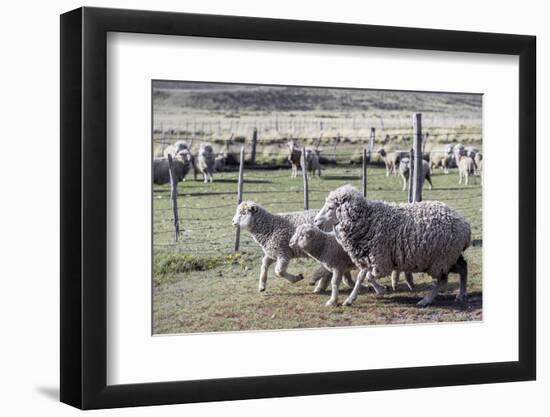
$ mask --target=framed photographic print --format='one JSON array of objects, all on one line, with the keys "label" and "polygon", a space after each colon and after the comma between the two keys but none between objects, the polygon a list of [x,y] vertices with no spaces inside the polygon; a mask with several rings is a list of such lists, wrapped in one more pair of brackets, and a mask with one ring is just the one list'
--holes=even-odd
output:
[{"label": "framed photographic print", "polygon": [[61,401],[85,409],[533,380],[536,374],[535,237],[535,37],[526,36],[243,17],[91,8],[82,8],[61,15]]}]

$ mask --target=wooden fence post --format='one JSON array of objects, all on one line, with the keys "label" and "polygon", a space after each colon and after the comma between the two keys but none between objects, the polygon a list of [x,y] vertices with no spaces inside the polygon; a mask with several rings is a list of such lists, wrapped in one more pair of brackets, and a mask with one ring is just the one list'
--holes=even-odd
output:
[{"label": "wooden fence post", "polygon": [[177,202],[177,179],[175,173],[175,169],[173,160],[171,154],[168,154],[169,174],[170,178],[171,194],[170,193],[171,199],[171,204],[173,216],[174,230],[174,238],[177,243],[179,234],[179,222]]},{"label": "wooden fence post", "polygon": [[253,131],[252,139],[251,144],[251,152],[250,161],[253,166],[255,163],[256,154],[256,150],[258,134],[258,129],[255,127]]},{"label": "wooden fence post", "polygon": [[[243,186],[244,156],[244,146],[241,146],[240,153],[239,171],[238,178],[237,202],[237,206],[242,202],[243,192]],[[240,226],[236,226],[235,245],[235,252],[239,251],[240,241]]]},{"label": "wooden fence post", "polygon": [[418,202],[422,201],[423,172],[422,165],[423,158],[422,157],[422,136],[421,113],[415,113],[413,116],[413,138],[414,160],[414,164],[412,160],[411,162],[414,166],[413,193],[413,201]]},{"label": "wooden fence post", "polygon": [[307,165],[305,147],[302,147],[301,163],[302,167],[303,179],[304,203],[304,210],[308,210],[309,208],[308,188],[308,184]]},{"label": "wooden fence post", "polygon": [[370,161],[370,160],[374,146],[375,138],[375,127],[371,127],[368,149],[369,159],[369,163]]},{"label": "wooden fence post", "polygon": [[363,195],[366,199],[367,197],[367,149],[363,147],[362,171],[362,189]]},{"label": "wooden fence post", "polygon": [[413,177],[414,163],[413,165],[414,157],[414,151],[411,147],[409,154],[409,170],[408,191],[408,202],[411,203],[413,202]]}]

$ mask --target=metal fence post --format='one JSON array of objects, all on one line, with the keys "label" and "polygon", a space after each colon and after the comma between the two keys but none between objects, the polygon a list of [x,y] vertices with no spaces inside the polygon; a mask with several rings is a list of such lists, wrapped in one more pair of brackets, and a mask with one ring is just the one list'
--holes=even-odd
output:
[{"label": "metal fence post", "polygon": [[[244,146],[241,146],[240,153],[239,171],[238,178],[237,202],[237,206],[242,202],[243,192],[243,186],[244,156]],[[239,251],[240,241],[240,226],[236,226],[235,243],[235,252]]]},{"label": "metal fence post", "polygon": [[304,202],[304,210],[308,210],[309,208],[308,188],[308,184],[307,165],[305,147],[302,147],[301,163],[302,167],[303,179]]},{"label": "metal fence post", "polygon": [[173,216],[174,230],[174,238],[177,243],[179,234],[179,223],[177,201],[177,179],[175,173],[175,169],[173,160],[171,154],[168,154],[169,174],[170,178],[171,194],[170,193],[171,199],[171,204]]}]

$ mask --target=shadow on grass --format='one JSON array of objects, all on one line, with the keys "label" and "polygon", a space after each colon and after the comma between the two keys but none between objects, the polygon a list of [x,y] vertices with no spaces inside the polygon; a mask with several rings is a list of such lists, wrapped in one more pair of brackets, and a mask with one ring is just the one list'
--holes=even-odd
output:
[{"label": "shadow on grass", "polygon": [[[455,301],[456,291],[452,291],[449,293],[439,294],[431,305],[434,307],[450,310],[461,310],[482,309],[482,292],[473,292],[467,294],[467,299],[465,302],[461,303]],[[395,295],[385,298],[380,298],[380,301],[386,303],[397,303],[406,305],[415,306],[425,294],[419,291],[408,295]],[[424,309],[425,307],[418,306],[419,309]]]}]

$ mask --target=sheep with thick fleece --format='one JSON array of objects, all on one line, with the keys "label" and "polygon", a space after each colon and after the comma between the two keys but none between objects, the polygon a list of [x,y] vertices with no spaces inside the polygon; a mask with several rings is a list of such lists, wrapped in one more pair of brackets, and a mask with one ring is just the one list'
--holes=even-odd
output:
[{"label": "sheep with thick fleece", "polygon": [[462,184],[464,179],[464,185],[468,185],[469,177],[474,176],[476,169],[476,165],[473,158],[469,156],[461,156],[458,165],[459,180],[459,184]]},{"label": "sheep with thick fleece", "polygon": [[[155,158],[153,161],[153,183],[158,185],[169,184],[170,182],[170,176],[169,163],[167,158]],[[189,164],[184,161],[177,159],[173,159],[173,163],[175,176],[177,182],[184,180],[189,170]]]},{"label": "sheep with thick fleece", "polygon": [[391,174],[396,174],[398,165],[401,159],[408,156],[410,152],[404,151],[394,151],[389,153],[383,148],[378,149],[378,153],[384,162],[386,169],[386,176],[389,176]]},{"label": "sheep with thick fleece", "polygon": [[294,140],[290,140],[287,144],[289,153],[288,154],[288,159],[291,164],[291,178],[297,178],[298,167],[301,167],[301,154],[302,154],[301,150],[298,146]]},{"label": "sheep with thick fleece", "polygon": [[213,182],[213,175],[215,164],[215,158],[213,149],[211,144],[207,143],[202,143],[199,148],[198,161],[198,170],[202,173],[205,183],[209,182]]},{"label": "sheep with thick fleece", "polygon": [[[338,295],[340,284],[343,278],[347,277],[351,282],[351,276],[350,271],[356,267],[350,258],[337,241],[334,234],[325,232],[321,230],[312,224],[302,224],[297,227],[289,243],[290,248],[301,250],[314,259],[318,261],[321,265],[332,273],[331,286],[331,297],[326,304],[328,306],[335,306],[338,302]],[[321,278],[316,289],[322,287],[323,283]]]},{"label": "sheep with thick fleece", "polygon": [[305,161],[307,169],[311,176],[315,176],[315,172],[317,172],[318,177],[321,177],[321,167],[319,159],[319,151],[312,147],[307,147],[305,150]]},{"label": "sheep with thick fleece", "polygon": [[436,280],[435,288],[418,303],[423,306],[430,304],[441,290],[446,286],[449,272],[454,272],[460,275],[459,291],[457,297],[458,302],[465,299],[467,282],[467,263],[463,256],[465,249],[469,247],[471,235],[470,225],[463,217],[443,203],[435,201],[429,201],[401,204],[366,200],[359,191],[350,185],[344,185],[331,192],[326,199],[325,205],[315,218],[315,225],[322,227],[334,227],[335,237],[359,269],[354,290],[343,304],[350,305],[356,299],[361,283],[365,279],[374,286],[377,293],[383,293],[385,289],[375,282],[377,278],[389,275],[393,270],[413,272],[426,272]]},{"label": "sheep with thick fleece", "polygon": [[[265,291],[269,267],[275,262],[275,274],[293,283],[303,280],[303,274],[296,275],[286,272],[291,259],[309,256],[299,248],[291,248],[288,243],[299,225],[308,223],[312,224],[318,210],[311,210],[300,212],[273,214],[255,202],[245,201],[238,205],[235,216],[232,221],[233,225],[248,230],[264,252],[259,280],[259,291]],[[330,271],[324,271],[325,275],[330,276]]]},{"label": "sheep with thick fleece", "polygon": [[[399,164],[399,173],[403,181],[403,186],[402,191],[406,190],[410,174],[410,158],[409,157],[405,158],[402,158]],[[428,162],[422,159],[422,173],[423,181],[428,181],[429,185],[429,189],[431,190],[433,186],[431,179],[431,173],[430,166]]]}]

